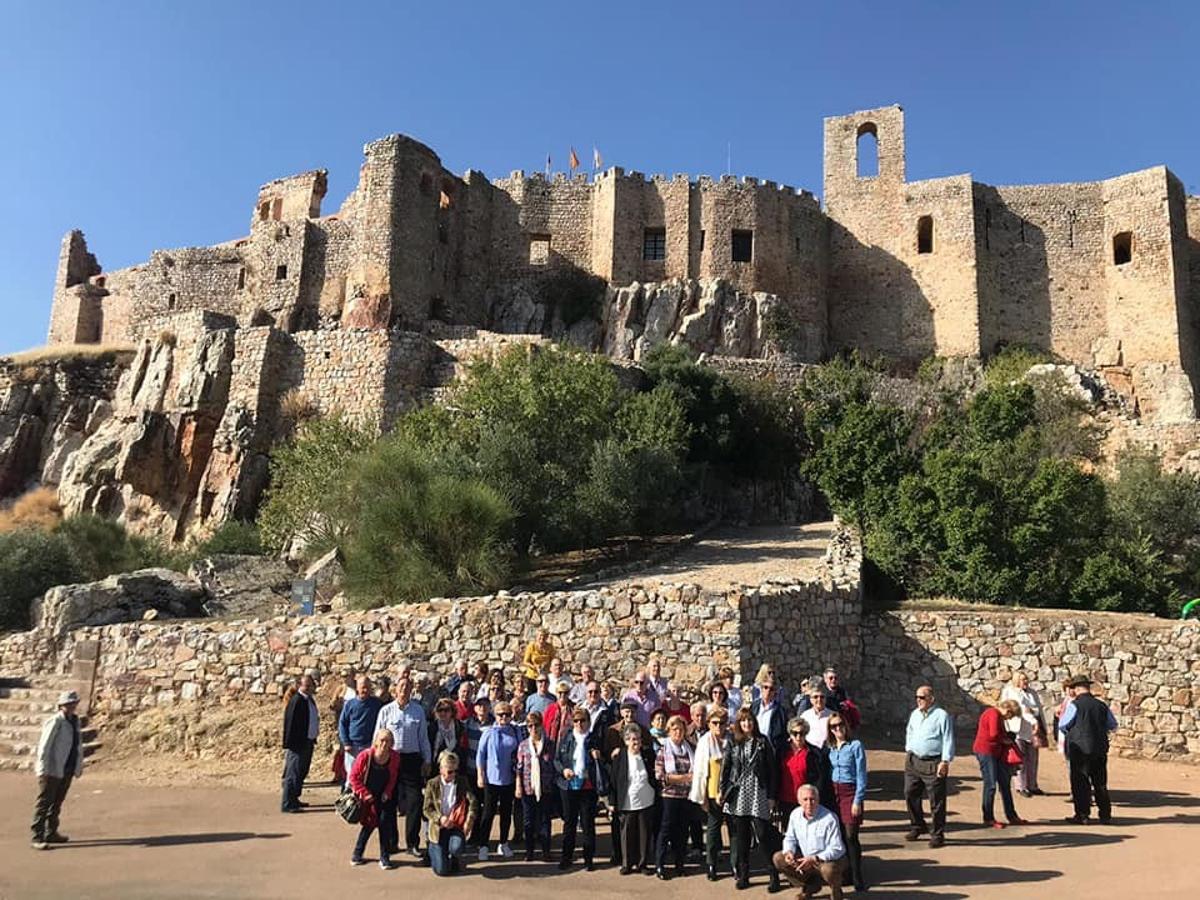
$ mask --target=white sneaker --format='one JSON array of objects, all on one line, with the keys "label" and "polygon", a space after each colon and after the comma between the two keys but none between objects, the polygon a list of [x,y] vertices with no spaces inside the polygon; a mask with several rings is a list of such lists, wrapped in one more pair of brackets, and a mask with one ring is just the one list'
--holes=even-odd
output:
[{"label": "white sneaker", "polygon": [[498,852],[506,859],[512,859],[514,856],[514,852],[508,843],[501,843],[498,847]]},{"label": "white sneaker", "polygon": [[479,847],[478,857],[479,861],[484,862],[488,861],[489,857],[488,845],[484,844]]}]

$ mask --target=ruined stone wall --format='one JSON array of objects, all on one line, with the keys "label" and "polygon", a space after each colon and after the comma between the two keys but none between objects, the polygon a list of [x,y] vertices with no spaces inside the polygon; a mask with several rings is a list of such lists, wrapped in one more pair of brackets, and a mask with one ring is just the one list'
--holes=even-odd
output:
[{"label": "ruined stone wall", "polygon": [[959,728],[973,732],[982,703],[994,703],[1013,672],[1024,671],[1043,700],[1048,724],[1061,696],[1061,682],[1073,674],[1088,673],[1097,683],[1093,690],[1112,705],[1121,726],[1113,738],[1113,747],[1123,755],[1200,761],[1200,622],[1175,622],[1134,615],[980,608],[967,610],[908,610],[867,614],[863,621],[864,657],[858,682],[849,684],[852,694],[864,709],[865,720],[901,726],[911,709],[913,688],[926,682],[934,687],[939,703],[958,716]]}]

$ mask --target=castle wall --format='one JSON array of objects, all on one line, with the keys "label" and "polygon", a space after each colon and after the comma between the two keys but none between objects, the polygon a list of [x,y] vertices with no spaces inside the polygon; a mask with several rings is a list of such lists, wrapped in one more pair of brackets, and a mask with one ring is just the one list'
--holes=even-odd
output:
[{"label": "castle wall", "polygon": [[1105,225],[1105,212],[1102,183],[1087,183],[1008,187],[974,186],[981,339],[981,351],[988,356],[1007,344],[1021,344],[1042,349],[1090,366],[1093,342],[1107,333]]},{"label": "castle wall", "polygon": [[[830,347],[836,350],[860,349],[912,364],[930,355],[978,355],[980,346],[972,182],[968,175],[905,183],[904,120],[900,107],[888,107],[825,120],[825,209],[831,220]],[[858,178],[857,159],[861,133],[878,134],[878,175]],[[932,221],[932,244],[924,253],[919,240],[920,220],[927,215]]]}]

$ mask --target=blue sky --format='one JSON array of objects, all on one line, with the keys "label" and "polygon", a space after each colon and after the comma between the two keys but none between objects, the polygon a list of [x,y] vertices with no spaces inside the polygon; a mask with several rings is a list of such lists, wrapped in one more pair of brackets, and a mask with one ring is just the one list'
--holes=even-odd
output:
[{"label": "blue sky", "polygon": [[1200,5],[1192,2],[949,2],[840,0],[637,2],[291,2],[27,2],[0,0],[6,36],[0,52],[0,168],[5,180],[0,222],[0,354],[38,345],[44,341],[59,243],[68,228],[82,228],[105,270],[138,263],[156,248],[210,244],[246,233],[257,186],[278,176],[322,166],[330,171],[327,213],[354,187],[364,142],[395,131],[411,134],[434,148],[452,171],[478,168],[493,177],[542,168],[548,151],[561,168],[572,144],[587,163],[594,144],[608,163],[652,173],[721,174],[731,143],[733,171],[820,191],[822,117],[893,103],[906,107],[909,179],[965,172],[993,184],[1086,180],[1165,163],[1200,194],[1194,58],[1200,32]]}]

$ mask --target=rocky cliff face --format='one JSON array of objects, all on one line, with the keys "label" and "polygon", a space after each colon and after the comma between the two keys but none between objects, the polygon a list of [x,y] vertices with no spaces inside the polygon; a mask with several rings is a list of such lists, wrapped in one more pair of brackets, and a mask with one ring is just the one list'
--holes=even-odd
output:
[{"label": "rocky cliff face", "polygon": [[31,363],[0,361],[0,498],[16,495],[37,483],[53,486],[59,482],[66,459],[111,415],[111,402],[118,379],[132,354],[113,353],[100,356],[70,356]]},{"label": "rocky cliff face", "polygon": [[267,437],[252,408],[236,400],[230,386],[235,366],[235,330],[221,329],[204,332],[186,347],[177,347],[171,334],[142,342],[114,394],[111,414],[88,433],[63,466],[59,487],[60,500],[67,515],[89,512],[120,520],[131,530],[179,541],[203,534],[222,521],[251,511],[265,480]]}]

